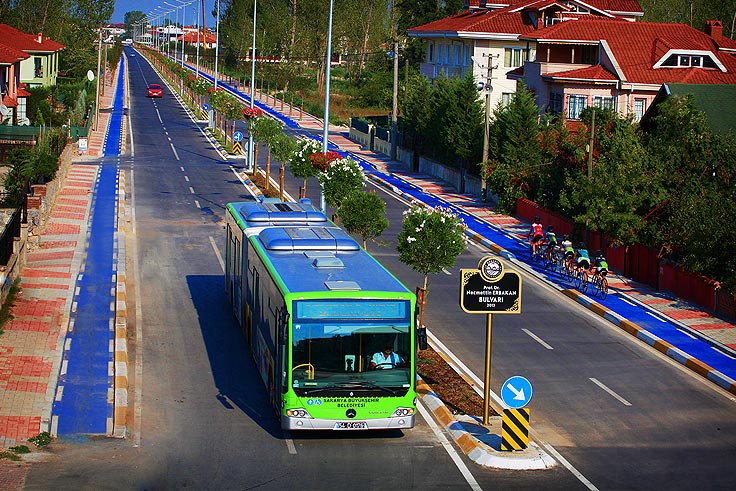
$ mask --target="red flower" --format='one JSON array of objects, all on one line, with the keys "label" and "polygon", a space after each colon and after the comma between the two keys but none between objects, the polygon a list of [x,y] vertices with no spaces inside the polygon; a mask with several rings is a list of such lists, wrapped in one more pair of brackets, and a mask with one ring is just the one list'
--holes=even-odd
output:
[{"label": "red flower", "polygon": [[333,162],[342,158],[342,157],[339,153],[332,151],[324,153],[315,153],[309,156],[309,159],[313,166],[321,171],[325,171],[330,167]]},{"label": "red flower", "polygon": [[258,107],[247,107],[242,110],[243,117],[247,119],[254,117],[259,117],[263,115],[263,111]]}]

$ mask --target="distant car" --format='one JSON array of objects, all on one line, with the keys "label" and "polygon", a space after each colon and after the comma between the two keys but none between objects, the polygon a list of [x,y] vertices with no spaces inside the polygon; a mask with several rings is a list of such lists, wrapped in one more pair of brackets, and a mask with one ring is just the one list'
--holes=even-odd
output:
[{"label": "distant car", "polygon": [[162,88],[160,84],[149,84],[148,87],[148,94],[147,92],[148,97],[156,97],[161,98],[163,94]]}]

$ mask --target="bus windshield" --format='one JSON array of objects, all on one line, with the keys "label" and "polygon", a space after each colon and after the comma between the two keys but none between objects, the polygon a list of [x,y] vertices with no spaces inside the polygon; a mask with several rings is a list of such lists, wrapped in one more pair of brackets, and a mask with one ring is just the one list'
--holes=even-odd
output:
[{"label": "bus windshield", "polygon": [[411,367],[411,338],[408,320],[401,323],[363,322],[352,319],[341,322],[327,321],[294,323],[292,327],[292,390],[301,395],[337,393],[348,390],[356,395],[365,394],[402,395],[410,388],[413,371]]}]

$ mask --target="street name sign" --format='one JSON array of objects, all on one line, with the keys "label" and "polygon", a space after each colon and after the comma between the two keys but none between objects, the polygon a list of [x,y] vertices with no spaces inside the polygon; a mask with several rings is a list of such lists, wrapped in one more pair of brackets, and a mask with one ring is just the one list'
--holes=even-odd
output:
[{"label": "street name sign", "polygon": [[517,271],[505,270],[502,262],[498,259],[493,257],[486,257],[480,261],[478,269],[461,269],[460,307],[467,313],[487,313],[516,314],[521,313],[521,277]]}]

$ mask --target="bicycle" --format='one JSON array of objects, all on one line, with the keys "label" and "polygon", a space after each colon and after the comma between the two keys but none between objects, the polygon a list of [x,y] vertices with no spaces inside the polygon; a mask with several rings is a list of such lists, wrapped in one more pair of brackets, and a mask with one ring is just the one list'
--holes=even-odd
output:
[{"label": "bicycle", "polygon": [[544,252],[544,246],[541,240],[537,243],[536,252],[534,249],[533,244],[530,243],[530,255],[533,262],[539,262],[543,261],[545,255]]},{"label": "bicycle", "polygon": [[574,266],[575,274],[574,272],[575,284],[576,288],[580,290],[582,293],[586,293],[589,285],[589,280],[588,273],[586,268],[582,268],[576,265]]},{"label": "bicycle", "polygon": [[557,245],[548,250],[545,248],[543,260],[543,267],[545,270],[550,269],[554,272],[557,268],[558,262],[558,256]]},{"label": "bicycle", "polygon": [[608,282],[605,273],[601,274],[597,269],[593,276],[592,281],[597,294],[600,296],[601,300],[605,299],[608,293]]}]

